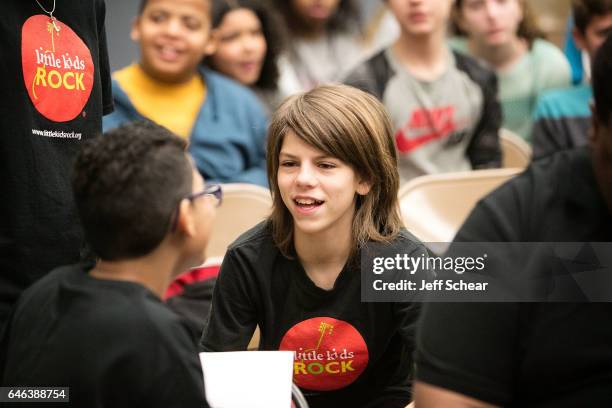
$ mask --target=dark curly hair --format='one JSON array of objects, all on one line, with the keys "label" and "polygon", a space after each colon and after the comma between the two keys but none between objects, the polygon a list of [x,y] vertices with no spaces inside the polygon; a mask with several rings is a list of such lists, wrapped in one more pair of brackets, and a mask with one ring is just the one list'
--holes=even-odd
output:
[{"label": "dark curly hair", "polygon": [[[212,28],[218,28],[221,24],[225,16],[231,11],[239,9],[248,9],[255,13],[260,22],[265,40],[267,45],[267,49],[260,76],[254,86],[261,89],[274,90],[278,88],[279,69],[277,64],[279,56],[282,52],[284,47],[284,28],[277,14],[271,7],[267,0],[212,0]],[[216,69],[210,56],[204,59],[204,63],[214,69]]]},{"label": "dark curly hair", "polygon": [[[330,19],[327,27],[330,32],[337,32],[348,31],[354,28],[359,29],[360,10],[354,0],[341,0],[337,11]],[[298,33],[305,30],[305,24],[303,20],[295,11],[291,0],[273,0],[276,6],[281,12],[285,18],[287,26],[292,33]]]},{"label": "dark curly hair", "polygon": [[572,0],[571,4],[575,27],[582,33],[585,33],[587,27],[593,18],[597,16],[604,16],[612,12],[612,0]]},{"label": "dark curly hair", "polygon": [[186,142],[163,127],[147,121],[129,123],[85,142],[76,158],[72,182],[76,206],[88,241],[95,254],[104,260],[113,261],[143,256],[155,249],[169,232],[171,218],[180,200],[192,192],[192,167],[185,152]]},{"label": "dark curly hair", "polygon": [[[148,0],[140,0],[139,5],[137,10],[138,15],[141,15],[148,2]],[[211,0],[203,0],[207,3],[210,4]]]}]

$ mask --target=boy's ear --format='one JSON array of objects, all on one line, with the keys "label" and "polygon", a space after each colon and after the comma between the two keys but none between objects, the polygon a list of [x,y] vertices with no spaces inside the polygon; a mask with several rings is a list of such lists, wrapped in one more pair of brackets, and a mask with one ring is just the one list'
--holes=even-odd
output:
[{"label": "boy's ear", "polygon": [[362,180],[361,179],[358,184],[356,191],[358,195],[364,196],[368,194],[371,189],[372,185],[372,183],[368,181]]},{"label": "boy's ear", "polygon": [[180,204],[178,208],[177,221],[177,226],[176,231],[186,235],[186,236],[191,237],[195,235],[197,231],[196,227],[195,216],[193,211],[193,207],[188,199],[183,199]]},{"label": "boy's ear", "polygon": [[586,42],[584,36],[584,34],[579,30],[575,26],[572,30],[572,36],[577,47],[578,48],[582,51],[586,50]]},{"label": "boy's ear", "polygon": [[131,26],[130,37],[132,41],[136,43],[140,41],[140,34],[139,19],[140,17],[136,16],[132,21]]}]

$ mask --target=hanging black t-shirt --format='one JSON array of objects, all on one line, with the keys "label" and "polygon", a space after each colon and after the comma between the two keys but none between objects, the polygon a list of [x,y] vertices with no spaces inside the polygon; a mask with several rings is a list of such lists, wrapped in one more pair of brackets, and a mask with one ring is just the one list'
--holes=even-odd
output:
[{"label": "hanging black t-shirt", "polygon": [[54,23],[34,0],[0,1],[0,253],[0,327],[4,322],[11,307],[23,289],[54,267],[78,262],[83,239],[73,202],[70,181],[74,156],[84,141],[100,133],[102,114],[112,111],[111,84],[104,26],[105,8],[103,0],[38,0],[50,12],[55,2]]},{"label": "hanging black t-shirt", "polygon": [[98,408],[141,407],[198,407],[206,407],[202,372],[198,354],[197,339],[185,321],[166,307],[160,299],[142,285],[132,282],[97,279],[90,276],[85,265],[57,268],[24,292],[12,314],[3,338],[0,362],[5,360],[1,384],[7,386],[69,386],[70,406]]},{"label": "hanging black t-shirt", "polygon": [[[358,268],[344,267],[331,290],[324,290],[316,286],[308,277],[299,261],[284,257],[274,244],[267,224],[263,223],[246,233],[230,246],[226,254],[215,286],[209,320],[201,341],[203,349],[207,351],[245,350],[257,324],[261,330],[260,350],[289,350],[294,352],[294,381],[303,391],[311,407],[369,406],[405,407],[411,399],[411,379],[414,332],[420,306],[415,303],[361,303],[361,278]],[[425,248],[411,235],[404,231],[390,244],[397,253],[412,254],[416,256],[426,253]]]},{"label": "hanging black t-shirt", "polygon": [[[416,360],[416,378],[423,382],[458,392],[497,405],[523,407],[595,407],[612,406],[612,303],[468,303],[458,304],[432,303],[425,305],[418,333]],[[560,153],[536,162],[524,173],[501,187],[479,203],[457,235],[457,242],[612,242],[612,219],[594,178],[590,150],[584,148]],[[513,260],[508,259],[508,268],[512,268]]]}]

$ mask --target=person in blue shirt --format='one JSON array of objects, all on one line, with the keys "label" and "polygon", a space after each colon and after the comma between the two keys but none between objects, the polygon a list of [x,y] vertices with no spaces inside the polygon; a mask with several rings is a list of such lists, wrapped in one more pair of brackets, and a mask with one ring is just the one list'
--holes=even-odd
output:
[{"label": "person in blue shirt", "polygon": [[103,125],[106,131],[126,122],[146,118],[166,127],[174,133],[189,140],[189,151],[203,177],[214,182],[231,183],[239,182],[267,186],[265,163],[265,137],[267,126],[267,116],[256,95],[248,89],[228,78],[202,67],[200,63],[205,56],[214,53],[216,46],[214,36],[210,37],[211,17],[211,5],[209,0],[142,0],[139,12],[132,26],[131,37],[140,47],[140,61],[113,73],[114,113],[105,118]]},{"label": "person in blue shirt", "polygon": [[[539,98],[534,115],[534,126],[532,132],[534,159],[546,156],[554,152],[579,146],[586,145],[591,113],[589,106],[592,96],[591,83],[584,83],[577,86],[549,91],[545,93]],[[591,61],[601,45],[612,31],[612,0],[574,0],[572,4],[574,19],[573,36],[577,46],[588,54]]]}]

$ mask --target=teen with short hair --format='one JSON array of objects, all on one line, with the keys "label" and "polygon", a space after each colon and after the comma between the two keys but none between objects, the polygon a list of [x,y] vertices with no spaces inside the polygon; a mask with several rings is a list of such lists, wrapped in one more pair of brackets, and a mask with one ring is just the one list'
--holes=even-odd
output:
[{"label": "teen with short hair", "polygon": [[501,160],[498,134],[501,121],[500,105],[497,100],[497,80],[494,74],[472,58],[450,50],[446,42],[446,30],[450,16],[452,0],[386,0],[387,4],[400,24],[401,32],[399,39],[391,46],[377,54],[355,69],[344,82],[369,92],[378,97],[384,104],[390,115],[395,133],[396,145],[400,154],[400,174],[403,182],[421,175],[486,168],[499,167]]},{"label": "teen with short hair", "polygon": [[455,24],[456,33],[467,37],[454,39],[451,43],[458,49],[485,61],[494,68],[499,79],[499,93],[503,114],[502,126],[529,140],[532,126],[532,118],[538,96],[545,90],[568,86],[570,82],[570,69],[568,61],[560,50],[554,45],[542,39],[542,35],[536,25],[526,0],[456,0],[454,4]]},{"label": "teen with short hair", "polygon": [[58,268],[24,292],[13,312],[0,347],[0,382],[6,386],[69,387],[70,404],[80,407],[205,407],[203,377],[197,351],[197,341],[185,322],[163,304],[161,298],[172,278],[187,269],[202,263],[220,191],[219,186],[206,186],[185,151],[185,141],[153,123],[138,122],[122,126],[86,143],[76,160],[73,182],[75,201],[87,239],[100,260],[95,264],[82,264]]},{"label": "teen with short hair", "polygon": [[132,26],[131,37],[140,46],[140,61],[114,73],[113,92],[115,103],[115,112],[104,119],[104,129],[108,130],[126,122],[146,118],[166,127],[175,133],[189,140],[189,149],[202,176],[208,180],[227,183],[242,182],[266,186],[265,163],[265,135],[267,124],[266,115],[258,99],[250,90],[227,78],[201,66],[201,59],[215,51],[215,43],[210,38],[210,0],[142,0],[140,11]]},{"label": "teen with short hair", "polygon": [[378,242],[395,251],[418,256],[427,253],[422,244],[402,227],[397,198],[399,183],[396,154],[389,121],[382,105],[372,96],[353,88],[344,86],[325,86],[291,97],[282,104],[272,118],[268,139],[268,173],[273,196],[273,210],[269,219],[238,238],[227,250],[215,288],[209,320],[201,341],[203,348],[208,351],[245,350],[256,326],[261,328],[260,350],[289,350],[295,353],[294,382],[302,388],[311,406],[366,406],[405,407],[410,400],[410,383],[414,329],[420,306],[412,303],[361,303],[360,254],[369,243]]},{"label": "teen with short hair", "polygon": [[[548,91],[539,98],[534,115],[534,124],[532,132],[533,155],[536,159],[558,151],[586,145],[591,116],[589,105],[592,99],[592,88],[589,82],[574,87]],[[574,27],[572,34],[578,47],[587,53],[592,64],[595,54],[608,35],[612,34],[612,0],[573,0],[572,5],[572,12],[574,20]]]}]

